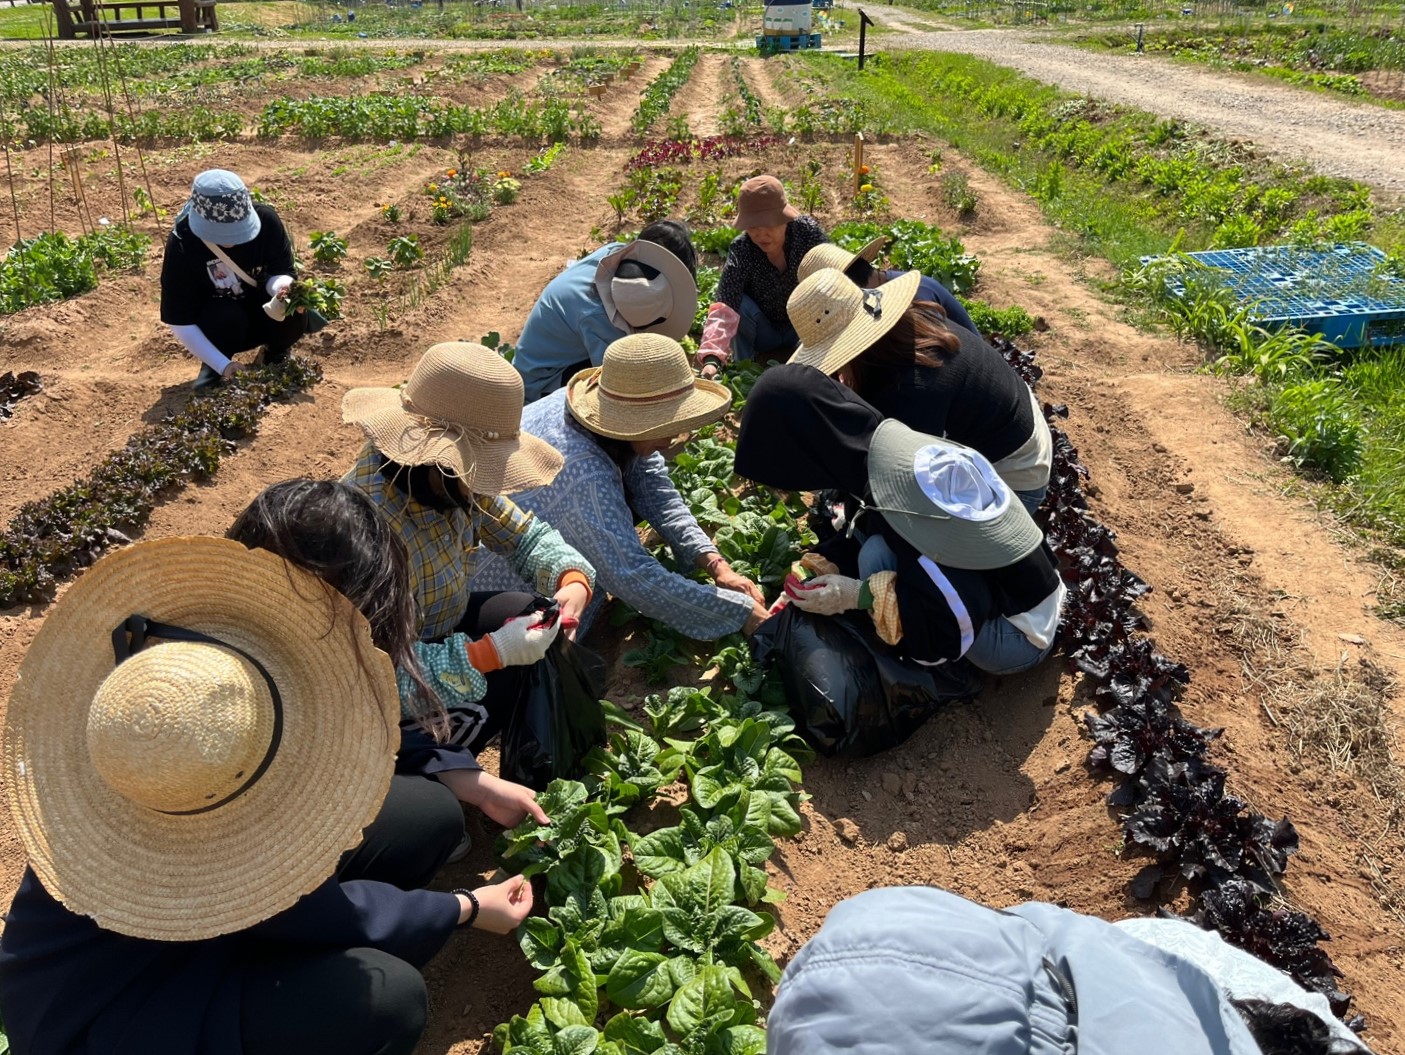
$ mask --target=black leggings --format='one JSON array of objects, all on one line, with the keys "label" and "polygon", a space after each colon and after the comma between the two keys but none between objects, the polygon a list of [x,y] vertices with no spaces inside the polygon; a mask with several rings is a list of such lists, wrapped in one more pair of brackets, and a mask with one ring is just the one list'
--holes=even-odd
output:
[{"label": "black leggings", "polygon": [[[242,966],[241,1032],[244,1050],[252,1055],[410,1055],[427,1022],[427,995],[423,978],[415,965],[375,949],[317,950],[265,942],[250,951]],[[337,873],[341,880],[370,879],[414,890],[427,884],[457,845],[463,833],[463,813],[457,798],[444,786],[416,775],[396,775],[380,812],[366,830],[362,844],[343,858]]]}]

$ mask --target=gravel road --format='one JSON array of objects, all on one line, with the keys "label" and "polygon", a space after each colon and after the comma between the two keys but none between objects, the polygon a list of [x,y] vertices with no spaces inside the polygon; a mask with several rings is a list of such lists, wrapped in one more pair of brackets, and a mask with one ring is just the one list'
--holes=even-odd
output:
[{"label": "gravel road", "polygon": [[1398,198],[1405,196],[1405,113],[1292,87],[1199,68],[1148,55],[1096,53],[1042,41],[1028,30],[970,30],[930,31],[914,27],[912,15],[893,8],[869,8],[872,17],[900,31],[881,37],[881,47],[939,50],[977,55],[1073,92],[1200,124],[1230,139],[1249,140],[1277,159],[1304,161],[1321,173],[1359,180]]}]

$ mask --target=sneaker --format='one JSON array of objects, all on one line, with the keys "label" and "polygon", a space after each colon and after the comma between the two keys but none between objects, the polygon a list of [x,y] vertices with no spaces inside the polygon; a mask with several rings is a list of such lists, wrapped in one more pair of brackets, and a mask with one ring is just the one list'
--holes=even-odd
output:
[{"label": "sneaker", "polygon": [[464,859],[468,854],[472,847],[472,842],[471,837],[465,831],[460,842],[451,853],[446,860],[445,864],[451,864],[456,863]]},{"label": "sneaker", "polygon": [[219,388],[223,382],[221,375],[206,364],[202,364],[200,371],[192,386],[193,392],[209,392]]}]

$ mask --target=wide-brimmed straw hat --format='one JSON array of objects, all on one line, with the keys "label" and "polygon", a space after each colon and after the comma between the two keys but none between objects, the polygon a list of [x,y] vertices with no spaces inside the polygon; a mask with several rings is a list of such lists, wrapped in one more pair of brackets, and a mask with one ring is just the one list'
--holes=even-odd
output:
[{"label": "wide-brimmed straw hat", "polygon": [[605,437],[624,440],[645,440],[675,436],[695,430],[722,417],[730,407],[733,395],[723,384],[695,377],[686,351],[674,340],[655,334],[635,334],[616,340],[607,349],[601,367],[580,371],[567,385],[567,406],[574,417],[589,430]]},{"label": "wide-brimmed straw hat", "polygon": [[836,269],[827,268],[817,271],[798,285],[787,301],[787,312],[801,343],[788,362],[814,366],[829,376],[854,359],[895,326],[914,300],[922,277],[919,271],[910,271],[875,288],[861,288]]},{"label": "wide-brimmed straw hat", "polygon": [[821,243],[808,251],[802,260],[797,272],[798,280],[802,281],[822,269],[829,268],[844,272],[857,260],[862,259],[871,265],[882,251],[893,239],[885,235],[874,239],[866,244],[857,252],[851,252],[832,242]]},{"label": "wide-brimmed straw hat", "polygon": [[876,429],[868,453],[869,482],[876,507],[897,532],[922,554],[950,567],[977,570],[1004,568],[1036,551],[1044,536],[1025,508],[983,455],[958,443],[914,431],[894,419],[886,419]]},{"label": "wide-brimmed straw hat", "polygon": [[135,545],[105,557],[82,576],[51,610],[21,664],[8,711],[4,737],[5,781],[10,808],[31,865],[47,891],[72,910],[117,933],[158,940],[197,940],[244,929],[281,911],[328,879],[380,808],[393,774],[400,710],[393,663],[373,646],[368,623],[343,596],[275,555],[218,538],[169,538]]},{"label": "wide-brimmed straw hat", "polygon": [[[689,332],[698,310],[698,292],[695,278],[685,263],[663,246],[644,240],[636,240],[606,257],[597,264],[595,286],[612,324],[618,329],[631,333],[659,333],[678,341]],[[642,268],[623,268],[626,274],[619,273],[627,261],[639,264]],[[654,272],[647,277],[643,269]]]},{"label": "wide-brimmed straw hat", "polygon": [[250,192],[237,174],[224,169],[211,169],[198,174],[193,181],[191,195],[181,213],[187,217],[191,231],[198,238],[223,246],[241,245],[254,240],[261,231],[261,222]]},{"label": "wide-brimmed straw hat", "polygon": [[742,231],[757,227],[771,227],[784,225],[801,214],[788,203],[784,186],[777,177],[769,175],[760,175],[745,181],[739,188],[734,226]]},{"label": "wide-brimmed straw hat", "polygon": [[483,495],[507,494],[551,483],[565,462],[560,453],[543,441],[520,430],[524,385],[520,374],[497,353],[481,345],[462,341],[433,345],[421,359],[402,388],[354,388],[345,394],[342,405],[343,421],[358,425],[377,450],[392,461],[409,466],[433,464]]}]

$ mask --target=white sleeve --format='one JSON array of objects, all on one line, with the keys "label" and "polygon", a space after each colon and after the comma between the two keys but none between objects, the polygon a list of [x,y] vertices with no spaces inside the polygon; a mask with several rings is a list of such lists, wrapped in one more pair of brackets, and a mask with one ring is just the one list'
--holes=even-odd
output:
[{"label": "white sleeve", "polygon": [[185,325],[173,325],[169,327],[172,333],[190,353],[217,373],[222,373],[229,363],[229,358],[219,351],[196,323]]}]

